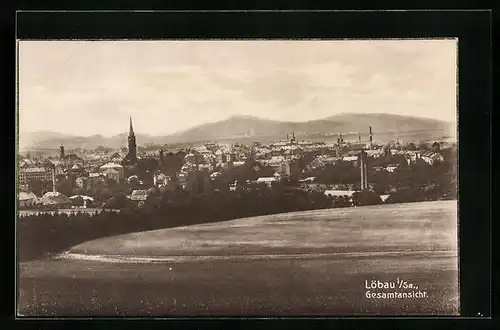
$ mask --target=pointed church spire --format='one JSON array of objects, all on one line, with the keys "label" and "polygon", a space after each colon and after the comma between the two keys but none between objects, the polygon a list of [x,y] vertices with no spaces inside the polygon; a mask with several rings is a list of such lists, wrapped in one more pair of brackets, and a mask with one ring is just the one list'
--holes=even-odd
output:
[{"label": "pointed church spire", "polygon": [[130,125],[129,132],[129,136],[133,136],[135,135],[134,132],[132,122],[131,116],[130,118]]}]

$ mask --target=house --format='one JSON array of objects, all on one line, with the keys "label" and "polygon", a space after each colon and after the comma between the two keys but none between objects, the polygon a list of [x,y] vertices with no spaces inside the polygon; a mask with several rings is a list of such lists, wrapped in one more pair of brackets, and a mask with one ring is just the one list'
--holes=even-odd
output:
[{"label": "house", "polygon": [[140,181],[138,176],[137,175],[133,175],[127,178],[127,182],[128,184],[135,183],[139,183]]},{"label": "house", "polygon": [[71,202],[68,197],[58,192],[54,191],[50,192],[48,192],[45,194],[40,198],[40,202],[44,205],[50,205],[54,206],[63,207],[70,206]]},{"label": "house", "polygon": [[113,163],[120,162],[123,158],[126,155],[121,155],[117,152],[116,152],[112,155],[111,155],[110,159]]},{"label": "house", "polygon": [[117,182],[117,183],[121,181],[121,176],[119,172],[115,169],[111,168],[107,168],[104,172],[103,170],[103,174],[105,174],[107,178],[111,179]]},{"label": "house", "polygon": [[[101,172],[105,173],[109,170],[112,170],[117,172],[118,176],[117,182],[120,182],[124,176],[124,169],[122,165],[111,162],[103,165],[99,168]],[[115,175],[114,173],[113,176]]]},{"label": "house", "polygon": [[372,150],[365,150],[365,152],[367,155],[367,157],[374,158],[378,158],[383,154],[383,150],[381,149],[376,149]]},{"label": "house", "polygon": [[64,157],[63,162],[64,162],[66,166],[73,166],[74,164],[81,163],[82,161],[82,159],[75,154],[69,154]]},{"label": "house", "polygon": [[396,165],[391,164],[386,167],[386,171],[390,173],[394,172],[399,166],[399,164],[394,164]]},{"label": "house", "polygon": [[274,182],[278,182],[279,181],[279,177],[275,177],[277,176],[273,177],[262,177],[258,178],[256,182],[259,183],[263,183],[267,185],[269,187],[271,187]]},{"label": "house", "polygon": [[233,161],[233,166],[235,167],[239,167],[244,165],[246,163],[243,161],[235,161],[234,163]]},{"label": "house", "polygon": [[177,178],[180,183],[185,183],[187,182],[188,174],[188,173],[184,171],[180,171],[177,175]]},{"label": "house", "polygon": [[80,195],[76,195],[69,197],[69,199],[72,203],[73,202],[77,199],[80,198],[83,200],[83,205],[80,207],[86,208],[92,203],[94,202],[94,198],[88,196]]},{"label": "house", "polygon": [[52,180],[52,172],[50,169],[42,167],[31,167],[27,168],[23,168],[20,170],[19,177],[19,183],[22,185],[26,185],[35,180],[45,181],[49,181]]},{"label": "house", "polygon": [[344,161],[351,162],[357,162],[358,160],[358,156],[345,156],[341,159]]},{"label": "house", "polygon": [[409,160],[409,163],[414,162],[421,157],[421,156],[420,152],[416,151],[408,150],[410,151],[405,151],[405,155],[404,153],[406,159]]},{"label": "house", "polygon": [[36,205],[38,202],[38,198],[34,193],[30,192],[19,192],[18,198],[19,200],[19,206],[20,208],[29,207]]},{"label": "house", "polygon": [[140,201],[144,201],[147,199],[148,195],[148,194],[147,190],[133,190],[131,194],[132,195],[127,196],[130,200],[140,202]]},{"label": "house", "polygon": [[79,164],[75,164],[70,168],[69,173],[75,175],[81,174],[83,172],[83,168],[78,165]]},{"label": "house", "polygon": [[171,178],[162,173],[158,174],[153,177],[153,183],[155,186],[162,187],[167,185]]},{"label": "house", "polygon": [[210,175],[210,179],[213,180],[220,176],[222,174],[219,172],[214,172]]},{"label": "house", "polygon": [[104,173],[92,172],[93,173],[89,173],[89,177],[87,183],[87,187],[89,187],[92,189],[94,189],[99,186],[103,186],[106,185],[106,176]]},{"label": "house", "polygon": [[350,198],[352,198],[352,197],[355,192],[356,191],[350,190],[325,190],[324,195],[325,193],[325,196],[335,197],[339,197],[346,196]]},{"label": "house", "polygon": [[184,163],[195,163],[196,161],[196,157],[193,153],[189,153],[184,156]]},{"label": "house", "polygon": [[443,157],[442,155],[432,152],[426,152],[422,153],[420,158],[430,165],[433,165],[435,162],[440,161],[442,162],[444,158]]},{"label": "house", "polygon": [[75,179],[75,183],[77,187],[83,189],[87,187],[88,178],[83,176],[82,176]]}]

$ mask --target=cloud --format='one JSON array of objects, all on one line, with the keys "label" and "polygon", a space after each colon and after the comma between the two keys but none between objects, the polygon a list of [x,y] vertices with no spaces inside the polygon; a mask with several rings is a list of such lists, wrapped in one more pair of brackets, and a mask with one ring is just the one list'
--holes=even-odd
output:
[{"label": "cloud", "polygon": [[65,41],[21,42],[19,58],[19,84],[20,126],[26,131],[51,130],[84,135],[113,135],[127,130],[128,116],[133,116],[138,131],[153,134],[167,134],[209,121],[217,121],[236,114],[252,115],[271,119],[300,121],[323,118],[341,112],[388,112],[405,115],[419,115],[449,120],[456,119],[456,41],[406,41],[240,41],[84,42]]}]

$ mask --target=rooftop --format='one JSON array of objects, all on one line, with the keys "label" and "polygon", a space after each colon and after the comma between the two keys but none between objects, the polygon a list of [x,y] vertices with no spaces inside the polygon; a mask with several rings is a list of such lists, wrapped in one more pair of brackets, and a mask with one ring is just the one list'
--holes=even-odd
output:
[{"label": "rooftop", "polygon": [[48,171],[44,168],[42,167],[33,167],[29,168],[26,168],[25,167],[24,172],[32,173],[41,172],[39,173],[44,172]]},{"label": "rooftop", "polygon": [[261,177],[257,179],[257,182],[272,182],[277,180],[276,177]]},{"label": "rooftop", "polygon": [[348,190],[325,190],[324,194],[328,196],[352,196],[355,192],[356,191]]},{"label": "rooftop", "polygon": [[37,199],[37,197],[34,193],[30,192],[19,192],[19,199],[20,201],[24,201],[28,200]]},{"label": "rooftop", "polygon": [[123,168],[123,166],[115,163],[110,162],[105,164],[100,167],[102,169],[111,168],[109,169],[119,168]]}]

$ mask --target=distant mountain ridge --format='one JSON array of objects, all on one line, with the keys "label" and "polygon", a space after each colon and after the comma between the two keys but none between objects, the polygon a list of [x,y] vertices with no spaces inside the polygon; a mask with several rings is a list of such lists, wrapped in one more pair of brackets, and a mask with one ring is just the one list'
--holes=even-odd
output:
[{"label": "distant mountain ridge", "polygon": [[[430,132],[434,135],[451,135],[456,131],[455,125],[451,123],[437,120],[415,117],[386,114],[347,114],[343,113],[322,119],[302,122],[278,121],[250,116],[236,115],[220,121],[199,125],[180,132],[165,136],[155,136],[144,134],[136,134],[138,145],[181,143],[190,143],[202,141],[246,139],[253,139],[258,140],[263,137],[283,139],[289,133],[294,132],[298,135],[319,135],[355,132],[360,132],[364,135],[368,134],[370,125],[375,136],[382,133],[393,133]],[[100,145],[116,148],[126,146],[127,140],[127,133],[106,137],[99,135],[94,135],[89,137],[73,136],[51,132],[34,132],[20,134],[20,148],[40,148],[53,149],[58,148],[62,141],[67,149],[78,148],[95,148]]]}]

